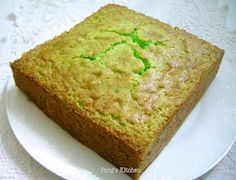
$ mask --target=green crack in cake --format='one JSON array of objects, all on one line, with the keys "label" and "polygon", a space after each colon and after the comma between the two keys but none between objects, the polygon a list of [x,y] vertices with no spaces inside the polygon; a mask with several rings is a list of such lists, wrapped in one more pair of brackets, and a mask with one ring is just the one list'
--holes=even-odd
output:
[{"label": "green crack in cake", "polygon": [[35,104],[57,123],[71,134],[75,138],[95,151],[104,158],[118,167],[126,167],[139,170],[129,174],[136,180],[141,173],[156,157],[181,125],[185,118],[203,94],[217,72],[223,55],[222,50],[184,31],[171,26],[118,5],[107,5],[68,31],[55,38],[44,43],[27,52],[18,60],[11,64],[16,84]]}]

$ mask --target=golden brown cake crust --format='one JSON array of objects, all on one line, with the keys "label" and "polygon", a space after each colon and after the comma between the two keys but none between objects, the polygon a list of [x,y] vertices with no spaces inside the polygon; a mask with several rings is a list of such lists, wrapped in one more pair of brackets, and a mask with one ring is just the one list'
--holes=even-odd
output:
[{"label": "golden brown cake crust", "polygon": [[[132,11],[124,7],[116,5],[107,5],[68,32],[64,33],[60,36],[37,47],[25,54],[18,60],[11,64],[16,85],[44,112],[75,138],[92,149],[117,167],[130,167],[139,169],[141,171],[129,175],[136,179],[140,176],[141,172],[154,160],[183,122],[185,118],[203,94],[217,73],[224,51],[182,30],[175,29],[157,20]],[[83,38],[87,25],[90,29],[90,21],[99,25],[99,13],[110,13],[110,8],[113,13],[116,9],[123,17],[127,12],[130,17],[134,15],[148,22],[151,27],[156,25],[163,34],[150,33],[148,37],[159,38],[152,41],[146,39],[145,25],[140,24],[141,29],[130,31],[133,27],[126,27],[124,34],[113,30],[107,30],[99,46],[95,46],[95,56],[82,54],[91,50],[79,50],[80,55],[73,54],[75,49],[78,54],[78,48],[65,48],[63,44],[70,42],[68,46],[77,45],[73,38],[74,33],[79,33]],[[101,81],[94,85],[90,83],[91,79],[79,79],[88,73],[83,69],[75,71],[75,67],[83,67],[94,68],[98,67],[98,71],[91,72],[96,75],[96,79],[100,79],[101,71],[111,73],[106,69],[102,69],[105,62],[106,67],[111,68],[114,73],[113,81]],[[120,91],[127,96],[126,87],[130,87],[129,78],[139,81],[136,89],[131,92],[132,96],[131,101],[127,102],[125,97],[118,98],[104,87],[110,87],[114,83],[120,82],[123,86]],[[163,91],[160,95],[164,109],[169,111],[156,113],[160,108],[147,107],[148,103],[141,105],[146,96],[142,92],[148,92],[149,100],[154,101],[159,91]],[[114,97],[127,106],[127,114],[115,106],[111,106],[109,110],[102,111],[101,107],[107,107],[100,102],[107,102]],[[157,90],[149,92],[147,85],[152,89],[152,76],[157,75],[159,69],[161,73]],[[75,87],[85,94],[73,94],[73,98],[78,98],[79,105],[66,97]],[[182,72],[188,72],[191,67],[193,74],[188,82],[187,86],[178,79],[184,78]],[[97,97],[99,91],[93,91],[92,87],[98,86],[104,84],[103,91],[107,93],[107,97]],[[82,86],[70,85],[70,76],[74,76],[78,77],[78,83]],[[133,64],[129,64],[121,59],[123,53]],[[108,37],[117,41],[109,46],[106,41]],[[113,63],[112,59],[118,54],[119,63]],[[87,41],[78,39],[79,42],[87,46]],[[182,60],[175,60],[175,56],[170,56],[167,60],[165,57],[172,54]],[[145,57],[156,57],[160,58],[155,61]],[[99,50],[100,45],[105,47],[105,51]],[[175,96],[183,90],[183,96]],[[165,95],[167,100],[173,103],[165,104]],[[133,111],[136,107],[140,117]],[[67,56],[61,55],[61,49]],[[52,75],[53,82],[48,81]],[[120,65],[128,68],[120,69]],[[73,69],[66,70],[69,65]],[[83,99],[83,107],[79,101]],[[162,72],[163,67],[168,69]],[[163,36],[167,31],[169,35]],[[99,112],[95,117],[94,112]],[[136,123],[135,116],[139,119]],[[178,46],[172,47],[172,43]],[[102,65],[98,63],[102,59]],[[88,97],[92,96],[92,102]],[[67,58],[72,60],[63,61]],[[57,74],[53,75],[54,69]],[[117,118],[120,114],[125,115]],[[115,91],[120,89],[111,89]],[[104,32],[103,28],[100,32]]]}]

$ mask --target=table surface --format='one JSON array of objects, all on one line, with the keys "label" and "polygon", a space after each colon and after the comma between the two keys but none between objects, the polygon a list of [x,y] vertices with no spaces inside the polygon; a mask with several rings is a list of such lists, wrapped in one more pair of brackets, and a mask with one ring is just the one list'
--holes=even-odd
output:
[{"label": "table surface", "polygon": [[[148,6],[144,6],[144,1],[140,0],[140,3],[133,3],[129,0],[110,1],[100,0],[89,0],[90,4],[84,0],[74,1],[76,0],[61,0],[57,1],[43,0],[33,0],[29,1],[23,0],[14,0],[1,2],[0,11],[0,98],[0,179],[61,179],[43,167],[28,155],[16,139],[11,129],[7,118],[5,105],[6,91],[6,86],[8,79],[11,75],[11,71],[9,67],[9,62],[19,57],[22,53],[38,44],[43,42],[49,38],[59,34],[65,30],[71,27],[88,15],[88,11],[84,11],[83,8],[90,8],[91,12],[96,10],[100,4],[106,4],[107,2],[120,3],[132,7],[146,14],[152,15],[152,12],[149,12]],[[181,0],[177,2],[176,0],[170,0],[159,3],[150,3],[150,5],[162,5],[158,18],[172,25],[183,28],[223,48],[228,61],[236,67],[236,26],[232,19],[236,14],[236,7],[236,0],[218,0],[218,2],[213,0],[205,1],[197,1]],[[230,151],[216,167],[198,179],[236,179],[236,144],[234,144]]]}]

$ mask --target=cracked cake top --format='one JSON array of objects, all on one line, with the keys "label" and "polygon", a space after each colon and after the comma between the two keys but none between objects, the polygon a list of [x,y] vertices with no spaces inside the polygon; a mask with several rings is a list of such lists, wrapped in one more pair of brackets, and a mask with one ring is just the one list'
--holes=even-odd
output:
[{"label": "cracked cake top", "polygon": [[209,69],[217,58],[217,48],[208,44],[208,43],[182,31],[174,28],[157,20],[116,5],[110,5],[103,8],[74,27],[69,31],[51,40],[24,54],[21,61],[17,61],[21,71],[28,74],[39,83],[51,91],[64,101],[72,105],[76,110],[85,112],[91,119],[110,128],[114,131],[128,137],[136,137],[131,140],[149,144],[148,143],[154,136],[157,131],[163,128],[167,122],[169,116],[173,115],[176,110],[191,94],[196,85],[206,74],[206,70]]}]

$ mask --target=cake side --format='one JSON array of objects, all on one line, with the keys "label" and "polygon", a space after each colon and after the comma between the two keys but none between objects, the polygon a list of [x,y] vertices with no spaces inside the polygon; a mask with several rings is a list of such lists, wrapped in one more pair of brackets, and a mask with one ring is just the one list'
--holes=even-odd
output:
[{"label": "cake side", "polygon": [[130,142],[126,141],[123,137],[116,134],[113,130],[108,127],[102,126],[95,121],[91,119],[84,113],[79,113],[72,105],[65,102],[46,88],[42,86],[36,81],[32,78],[20,71],[12,63],[11,67],[12,67],[14,79],[17,87],[39,107],[44,113],[76,139],[93,150],[97,153],[102,157],[117,167],[124,167],[133,168],[137,170],[137,172],[127,173],[136,180],[140,176],[141,172],[140,170],[143,159],[142,160],[143,155],[139,150],[134,148]]},{"label": "cake side", "polygon": [[168,122],[163,129],[156,133],[161,135],[155,137],[152,143],[151,142],[147,151],[146,151],[144,160],[142,166],[143,170],[148,167],[157,156],[171,139],[180,127],[184,121],[185,119],[192,110],[199,100],[202,97],[209,86],[214,79],[217,73],[220,66],[221,61],[223,57],[224,53],[223,51],[219,50],[218,61],[212,66],[210,70],[201,76],[201,81],[196,85],[194,90],[192,91],[190,96],[179,106],[175,113],[174,112],[170,118],[169,118]]},{"label": "cake side", "polygon": [[[117,166],[137,168],[143,171],[157,155],[182,123],[185,117],[197,102],[216,73],[224,52],[216,47],[186,32],[171,27],[157,20],[116,5],[108,5],[70,30],[23,55],[21,59],[11,64],[17,86],[27,95],[49,116],[80,141]],[[136,178],[141,174],[139,172],[131,175]]]}]

